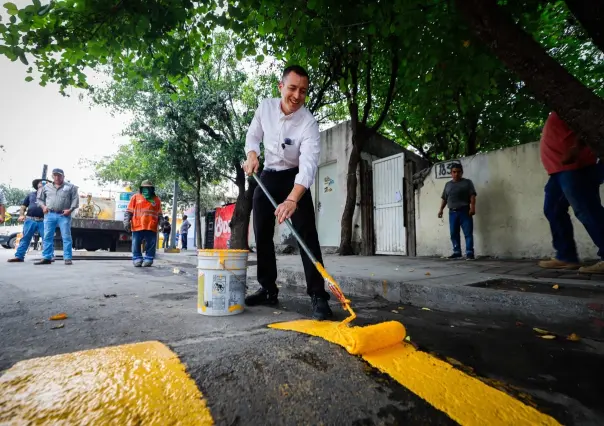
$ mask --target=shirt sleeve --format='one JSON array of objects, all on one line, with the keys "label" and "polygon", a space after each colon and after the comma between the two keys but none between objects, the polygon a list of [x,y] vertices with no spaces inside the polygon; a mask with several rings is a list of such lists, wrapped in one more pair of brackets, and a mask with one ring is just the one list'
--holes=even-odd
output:
[{"label": "shirt sleeve", "polygon": [[317,172],[320,153],[320,135],[318,123],[316,121],[313,116],[312,121],[304,132],[304,136],[300,146],[299,171],[295,178],[295,183],[303,186],[308,189],[313,183]]},{"label": "shirt sleeve", "polygon": [[448,183],[446,183],[442,193],[441,198],[442,200],[447,201],[448,199],[448,193],[447,189],[448,187]]},{"label": "shirt sleeve", "polygon": [[46,204],[46,198],[45,187],[41,187],[37,194],[37,203],[40,207],[44,207]]},{"label": "shirt sleeve", "polygon": [[254,151],[260,157],[260,143],[262,142],[264,134],[261,120],[263,107],[265,102],[263,101],[259,106],[256,111],[249,127],[246,136],[245,149],[246,157],[249,152]]},{"label": "shirt sleeve", "polygon": [[30,203],[30,196],[28,195],[29,196],[25,197],[21,205],[27,207],[29,207]]},{"label": "shirt sleeve", "polygon": [[127,209],[128,212],[133,213],[134,213],[135,201],[135,200],[137,196],[135,193],[130,199]]},{"label": "shirt sleeve", "polygon": [[470,179],[469,182],[469,188],[470,196],[477,196],[477,193],[474,186],[473,182]]},{"label": "shirt sleeve", "polygon": [[73,211],[79,207],[79,202],[78,187],[74,185],[71,190],[71,202],[70,209]]}]

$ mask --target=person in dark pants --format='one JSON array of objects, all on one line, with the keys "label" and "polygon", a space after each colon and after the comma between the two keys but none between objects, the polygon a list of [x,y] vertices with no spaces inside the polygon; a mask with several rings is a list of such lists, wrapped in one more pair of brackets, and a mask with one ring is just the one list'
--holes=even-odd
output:
[{"label": "person in dark pants", "polygon": [[43,187],[41,179],[35,179],[32,183],[34,190],[24,199],[22,203],[18,220],[20,222],[24,222],[23,235],[15,254],[15,257],[8,260],[9,263],[18,263],[23,262],[31,241],[37,232],[42,238],[44,235],[44,214],[42,208],[37,205],[37,192]]},{"label": "person in dark pants", "polygon": [[182,246],[182,250],[187,250],[187,244],[188,232],[191,226],[190,221],[189,223],[187,215],[183,215],[182,221],[180,229],[180,237]]},{"label": "person in dark pants", "polygon": [[453,247],[453,253],[448,259],[456,259],[462,257],[460,229],[463,230],[466,244],[466,260],[475,260],[473,237],[473,217],[476,213],[475,208],[476,198],[477,194],[473,183],[471,180],[463,178],[463,168],[461,163],[454,163],[451,168],[452,180],[446,184],[441,197],[442,200],[440,209],[437,217],[442,218],[445,205],[449,208],[449,214],[450,234]]},{"label": "person in dark pants", "polygon": [[[281,99],[266,99],[260,103],[247,133],[245,150],[248,157],[243,168],[249,176],[259,170],[260,141],[265,145],[265,164],[260,178],[279,206],[275,209],[260,188],[256,188],[253,197],[254,229],[257,248],[257,275],[261,289],[246,298],[246,305],[273,305],[278,303],[277,270],[273,238],[276,216],[280,224],[291,217],[293,225],[319,262],[323,261],[315,221],[314,206],[308,189],[313,183],[317,171],[320,151],[320,136],[318,124],[312,114],[304,105],[309,85],[308,73],[300,66],[291,66],[284,70],[279,87]],[[328,303],[329,295],[325,290],[324,280],[304,251],[300,250],[307,283],[307,292],[311,298],[314,318],[322,321],[333,314]]]},{"label": "person in dark pants", "polygon": [[[549,175],[549,179],[545,187],[544,206],[544,213],[550,225],[554,249],[556,253],[555,258],[539,262],[540,267],[548,269],[579,269],[579,273],[604,274],[604,210],[600,196],[600,186],[604,179],[604,165],[588,147],[581,142],[556,112],[552,112],[548,118],[544,127],[540,143],[541,159],[544,167]],[[594,243],[599,248],[598,255],[601,260],[594,265],[580,267],[572,223],[568,211],[570,206],[573,210],[575,215],[585,228]]]},{"label": "person in dark pants", "polygon": [[171,230],[171,226],[169,220],[169,216],[165,216],[163,221],[161,225],[161,228],[163,236],[163,247],[164,249],[169,247],[169,241]]},{"label": "person in dark pants", "polygon": [[[139,192],[132,197],[128,205],[127,210],[124,215],[124,227],[127,232],[132,232],[132,259],[134,267],[151,267],[153,263],[156,252],[157,238],[157,234],[159,227],[159,221],[162,217],[161,199],[155,194],[155,187],[149,180],[145,180],[141,184]],[[144,258],[141,249],[143,241],[145,242],[145,251]]]}]

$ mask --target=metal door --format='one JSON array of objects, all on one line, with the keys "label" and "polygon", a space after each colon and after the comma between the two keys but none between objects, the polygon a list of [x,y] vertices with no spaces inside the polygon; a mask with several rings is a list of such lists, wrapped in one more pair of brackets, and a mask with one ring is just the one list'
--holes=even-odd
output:
[{"label": "metal door", "polygon": [[337,162],[318,167],[318,178],[316,184],[318,195],[316,199],[317,203],[316,209],[317,213],[317,229],[321,246],[336,247],[340,245],[340,232],[342,196],[336,177],[337,171]]},{"label": "metal door", "polygon": [[373,181],[374,223],[376,242],[376,254],[401,255],[406,255],[406,236],[404,224],[404,204],[403,189],[404,167],[404,153],[373,161]]}]

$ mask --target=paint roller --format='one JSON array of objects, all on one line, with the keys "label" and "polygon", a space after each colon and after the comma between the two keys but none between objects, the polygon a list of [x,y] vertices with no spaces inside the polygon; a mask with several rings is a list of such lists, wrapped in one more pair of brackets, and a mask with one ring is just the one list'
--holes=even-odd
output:
[{"label": "paint roller", "polygon": [[[315,258],[306,244],[294,228],[290,219],[286,219],[285,222],[291,231],[300,246],[308,256],[328,285],[329,289],[340,302],[343,308],[351,315],[343,321],[342,324],[347,324],[356,318],[356,313],[351,309],[350,302],[344,295],[340,287],[335,280],[326,270],[322,264]],[[252,174],[254,178],[275,209],[277,209],[278,205],[267,189],[255,173]]]}]

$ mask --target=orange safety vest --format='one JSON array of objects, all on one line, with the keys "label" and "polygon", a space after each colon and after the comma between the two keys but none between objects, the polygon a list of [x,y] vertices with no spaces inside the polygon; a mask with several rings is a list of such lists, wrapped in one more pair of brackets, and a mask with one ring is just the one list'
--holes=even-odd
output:
[{"label": "orange safety vest", "polygon": [[126,210],[132,214],[131,225],[132,231],[143,231],[141,230],[158,231],[159,217],[162,211],[161,208],[161,202],[159,197],[155,196],[153,201],[149,202],[142,194],[135,194],[131,199]]}]

